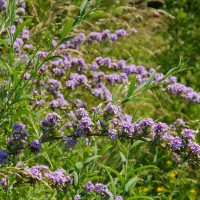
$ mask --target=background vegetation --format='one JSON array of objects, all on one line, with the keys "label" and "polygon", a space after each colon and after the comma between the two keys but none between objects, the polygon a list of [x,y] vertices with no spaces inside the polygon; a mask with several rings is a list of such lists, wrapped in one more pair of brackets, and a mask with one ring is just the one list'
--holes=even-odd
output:
[{"label": "background vegetation", "polygon": [[[110,16],[99,16],[91,18],[81,22],[70,34],[73,35],[83,32],[87,35],[91,32],[96,31],[101,32],[106,29],[113,31],[122,28],[130,31],[133,27],[139,31],[134,37],[128,38],[123,38],[115,43],[96,43],[92,45],[82,45],[78,51],[73,54],[83,58],[90,63],[98,56],[106,57],[108,56],[116,60],[125,59],[129,64],[142,65],[147,69],[154,68],[159,72],[165,73],[172,68],[177,66],[180,60],[185,61],[190,58],[189,66],[192,68],[177,75],[179,82],[193,88],[198,92],[200,87],[199,77],[200,75],[200,28],[200,2],[197,0],[159,0],[155,1],[145,0],[118,0],[112,1],[102,0],[100,6],[102,11]],[[157,169],[152,168],[141,170],[135,173],[139,178],[134,188],[128,195],[143,195],[150,196],[154,199],[160,199],[193,200],[200,199],[199,184],[199,166],[194,166],[178,165],[174,160],[171,153],[150,145],[139,143],[134,146],[130,149],[131,144],[122,144],[118,142],[111,143],[105,139],[100,138],[97,140],[92,140],[92,145],[85,148],[83,143],[78,145],[75,152],[66,151],[62,145],[52,149],[47,146],[43,148],[49,148],[48,153],[45,153],[35,159],[34,163],[42,163],[49,166],[55,170],[62,167],[66,169],[70,168],[72,164],[69,160],[73,161],[75,167],[80,167],[83,163],[88,158],[94,155],[101,155],[101,157],[96,158],[94,163],[90,164],[86,171],[90,172],[91,168],[99,171],[98,175],[103,177],[100,181],[113,187],[109,171],[97,166],[101,164],[115,169],[123,174],[123,168],[127,163],[123,159],[121,152],[125,155],[128,150],[129,164],[129,168],[136,168],[147,165],[152,165],[157,166]],[[160,121],[171,124],[179,118],[185,119],[187,125],[198,131],[200,125],[199,121],[200,113],[199,105],[187,102],[182,98],[168,94],[157,89],[156,91],[143,93],[143,97],[150,97],[153,101],[141,101],[128,103],[125,108],[126,113],[132,115],[135,109],[138,109],[137,118],[144,117],[151,117],[156,121]],[[77,16],[82,0],[77,0],[67,1],[61,0],[39,0],[35,2],[29,2],[26,9],[28,14],[34,16],[32,23],[28,25],[31,33],[31,39],[36,44],[41,36],[41,29],[50,30],[53,23],[63,23]],[[28,185],[22,185],[18,188],[13,190],[7,197],[15,199],[33,199],[65,199],[61,194],[49,190],[44,186],[38,185],[31,187]],[[97,100],[83,92],[79,91],[79,94],[73,93],[68,96],[73,95],[87,103],[87,107],[91,107],[97,104]],[[123,88],[116,86],[110,88],[113,94],[119,97]],[[39,116],[40,120],[44,115],[41,109],[40,112],[34,120]],[[58,31],[55,39],[59,37],[60,32]],[[197,137],[200,143],[199,133],[197,133]],[[122,190],[118,183],[118,191]],[[97,197],[91,197],[91,199],[97,199]],[[79,147],[83,150],[78,151]],[[26,122],[31,124],[30,120]]]}]

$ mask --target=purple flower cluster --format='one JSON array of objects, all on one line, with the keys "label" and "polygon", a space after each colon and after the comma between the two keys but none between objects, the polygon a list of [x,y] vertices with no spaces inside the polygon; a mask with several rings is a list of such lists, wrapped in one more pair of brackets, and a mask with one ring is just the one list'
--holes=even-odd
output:
[{"label": "purple flower cluster", "polygon": [[25,148],[27,137],[30,134],[25,130],[26,126],[24,124],[20,123],[17,123],[13,125],[13,127],[12,138],[9,138],[7,139],[8,143],[8,147],[12,152],[13,150],[13,154],[18,155],[18,154],[22,154],[23,153],[23,149]]},{"label": "purple flower cluster", "polygon": [[187,87],[183,84],[179,83],[174,83],[176,84],[170,85],[167,87],[167,91],[172,94],[175,95],[181,94],[185,96],[186,101],[191,101],[191,102],[200,104],[200,93],[195,92],[191,87]]},{"label": "purple flower cluster", "polygon": [[118,139],[118,137],[117,130],[113,129],[109,129],[108,132],[108,136],[111,141],[115,141],[114,140]]},{"label": "purple flower cluster", "polygon": [[75,200],[80,200],[81,199],[81,195],[77,194],[74,199]]},{"label": "purple flower cluster", "polygon": [[146,118],[142,120],[139,124],[139,126],[143,132],[144,133],[149,133],[150,132],[153,125],[154,124],[153,119],[149,118]]},{"label": "purple flower cluster", "polygon": [[183,136],[188,140],[194,140],[195,138],[195,134],[194,136],[195,132],[195,131],[191,129],[184,129],[182,132],[182,136]]},{"label": "purple flower cluster", "polygon": [[184,147],[183,141],[180,137],[176,136],[176,137],[171,136],[170,139],[170,140],[169,144],[173,151],[179,150]]},{"label": "purple flower cluster", "polygon": [[80,119],[78,123],[79,124],[77,130],[75,131],[75,135],[78,136],[83,136],[88,135],[92,132],[93,128],[93,124],[94,125],[90,117],[84,117]]},{"label": "purple flower cluster", "polygon": [[72,178],[71,177],[67,177],[64,170],[63,169],[59,169],[55,171],[54,172],[49,174],[49,178],[52,182],[53,185],[57,185],[58,186],[63,185],[67,183],[68,183],[72,184],[73,182]]},{"label": "purple flower cluster", "polygon": [[120,196],[113,197],[115,196],[109,191],[107,186],[100,183],[96,183],[94,186],[93,183],[90,181],[88,182],[83,186],[88,194],[89,193],[93,191],[94,191],[101,195],[103,199],[107,199],[105,200],[111,199],[108,197],[110,197],[115,200],[122,200],[124,199]]},{"label": "purple flower cluster", "polygon": [[47,136],[47,135],[51,135],[51,136],[55,134],[55,128],[60,126],[61,125],[60,122],[60,116],[58,114],[54,113],[50,113],[46,115],[46,119],[42,119],[40,122],[41,126],[40,127],[42,131],[42,135],[41,137],[43,138]]},{"label": "purple flower cluster", "polygon": [[31,153],[32,151],[35,155],[39,155],[38,154],[42,149],[42,144],[39,140],[35,140],[30,143],[30,147]]},{"label": "purple flower cluster", "polygon": [[69,89],[70,89],[74,90],[75,88],[76,87],[81,85],[85,85],[87,84],[87,80],[86,76],[82,74],[83,75],[80,75],[76,73],[71,73],[70,76],[70,81],[69,79],[66,83],[66,87]]},{"label": "purple flower cluster", "polygon": [[132,135],[134,131],[134,124],[133,124],[129,122],[123,121],[121,124],[121,128],[119,129],[122,134],[125,134]]},{"label": "purple flower cluster", "polygon": [[5,149],[1,150],[0,148],[0,166],[5,165],[8,163],[9,159],[10,156],[7,154]]},{"label": "purple flower cluster", "polygon": [[59,109],[57,108],[65,109],[65,108],[70,106],[70,105],[66,99],[65,101],[63,94],[62,95],[59,91],[56,95],[57,95],[57,99],[56,100],[52,100],[49,105],[54,109]]},{"label": "purple flower cluster", "polygon": [[105,116],[112,116],[116,115],[121,111],[120,107],[114,105],[110,103],[108,103],[104,110],[105,112]]},{"label": "purple flower cluster", "polygon": [[[68,177],[63,169],[59,169],[53,172],[51,171],[50,170],[47,166],[43,165],[36,165],[31,168],[30,169],[27,165],[24,169],[25,171],[34,176],[42,180],[45,180],[50,181],[53,186],[62,186],[67,184],[71,184],[73,183],[73,179],[69,176]],[[34,182],[38,182],[37,180]]]},{"label": "purple flower cluster", "polygon": [[78,141],[75,137],[67,137],[67,136],[63,138],[65,142],[65,146],[69,148],[73,148],[72,149],[77,145]]},{"label": "purple flower cluster", "polygon": [[47,91],[48,91],[54,94],[57,94],[62,87],[61,83],[58,81],[54,79],[48,79]]},{"label": "purple flower cluster", "polygon": [[83,108],[78,108],[80,109],[77,109],[75,113],[76,117],[76,118],[80,120],[81,118],[86,117],[88,116],[88,112]]},{"label": "purple flower cluster", "polygon": [[177,119],[174,123],[174,127],[176,128],[180,128],[184,126],[185,126],[185,121],[184,123],[183,119]]},{"label": "purple flower cluster", "polygon": [[90,117],[88,112],[83,108],[79,108],[75,111],[75,115],[72,111],[74,122],[68,122],[69,126],[65,124],[65,128],[66,128],[74,134],[69,136],[65,136],[64,139],[66,141],[65,146],[70,148],[74,148],[78,142],[77,138],[82,137],[89,136],[93,136],[93,130],[98,130],[99,135],[103,135],[108,137],[112,141],[118,139],[123,141],[125,138],[128,139],[132,137],[140,139],[150,138],[156,146],[158,144],[177,153],[185,152],[185,156],[190,152],[191,157],[198,154],[197,159],[199,155],[198,150],[194,153],[194,149],[197,149],[197,146],[194,141],[195,137],[194,136],[195,132],[191,129],[186,129],[182,130],[181,138],[180,136],[169,135],[168,132],[176,130],[176,126],[179,122],[183,125],[183,120],[179,119],[172,125],[168,126],[167,124],[160,122],[154,123],[153,119],[149,118],[140,119],[133,123],[132,122],[132,117],[126,114],[124,115],[119,107],[112,104],[108,103],[103,110],[96,110],[96,114],[101,114],[102,118],[100,118],[94,128],[94,125]]},{"label": "purple flower cluster", "polygon": [[3,178],[2,178],[0,182],[0,185],[5,189],[7,186],[7,177]]},{"label": "purple flower cluster", "polygon": [[6,0],[0,0],[0,9],[3,10],[6,8]]},{"label": "purple flower cluster", "polygon": [[157,122],[159,123],[154,124],[153,129],[153,131],[157,137],[157,135],[160,136],[161,136],[169,130],[169,126],[166,124],[161,122]]}]

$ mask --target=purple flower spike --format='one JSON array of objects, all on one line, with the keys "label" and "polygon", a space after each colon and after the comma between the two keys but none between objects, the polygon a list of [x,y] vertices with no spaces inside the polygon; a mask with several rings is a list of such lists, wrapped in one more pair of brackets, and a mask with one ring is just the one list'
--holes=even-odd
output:
[{"label": "purple flower spike", "polygon": [[9,159],[10,156],[7,154],[5,149],[1,150],[0,148],[0,166],[5,165],[8,163]]}]

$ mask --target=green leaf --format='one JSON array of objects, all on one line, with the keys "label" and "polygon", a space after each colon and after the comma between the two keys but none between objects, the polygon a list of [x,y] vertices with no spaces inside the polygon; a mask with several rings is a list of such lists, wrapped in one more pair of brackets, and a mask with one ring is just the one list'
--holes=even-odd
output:
[{"label": "green leaf", "polygon": [[138,109],[139,108],[135,108],[132,115],[132,123],[135,122]]},{"label": "green leaf", "polygon": [[113,178],[108,170],[107,171],[108,175],[111,183],[113,192],[116,197],[117,188],[116,190],[116,185]]},{"label": "green leaf", "polygon": [[141,200],[145,199],[149,200],[153,200],[153,198],[147,196],[139,195],[135,195],[135,196],[127,198],[126,200],[139,199],[143,199]]},{"label": "green leaf", "polygon": [[120,181],[123,187],[125,185],[125,181],[123,176],[119,174],[120,173],[110,167],[102,165],[98,166],[108,170],[109,171],[114,173],[115,174],[116,174]]},{"label": "green leaf", "polygon": [[61,39],[63,39],[67,36],[65,35],[69,35],[68,34],[71,30],[75,21],[75,19],[72,19],[68,21],[65,25],[61,33]]},{"label": "green leaf", "polygon": [[83,181],[83,185],[89,181],[95,180],[98,179],[102,179],[106,177],[100,176],[93,176],[91,177],[90,177],[86,179]]},{"label": "green leaf", "polygon": [[154,100],[150,98],[137,97],[135,98],[131,98],[127,101],[131,101],[144,100]]},{"label": "green leaf", "polygon": [[4,45],[7,51],[10,52],[11,50],[11,49],[5,41],[6,40],[4,40],[0,38],[0,43]]},{"label": "green leaf", "polygon": [[0,34],[1,34],[6,24],[6,22],[4,18],[4,16],[3,18],[0,14]]},{"label": "green leaf", "polygon": [[110,17],[110,15],[106,13],[90,13],[92,14],[88,14],[86,17],[85,15],[83,19],[91,18],[96,17],[100,17],[105,16],[106,17]]},{"label": "green leaf", "polygon": [[81,21],[81,17],[79,16],[75,18],[75,23],[74,21],[73,27],[74,27]]},{"label": "green leaf", "polygon": [[144,142],[142,141],[137,141],[135,142],[131,145],[131,146],[129,150],[133,149],[134,148],[140,144]]},{"label": "green leaf", "polygon": [[32,21],[32,19],[28,19],[30,20],[27,20],[21,23],[17,29],[16,30],[13,37],[13,43],[14,43],[18,36],[26,25],[28,23],[31,21]]},{"label": "green leaf", "polygon": [[134,91],[132,95],[136,94],[138,92],[146,86],[146,82],[142,84],[137,87]]},{"label": "green leaf", "polygon": [[38,0],[25,0],[20,2],[16,5],[19,6],[23,3],[30,2],[36,2]]},{"label": "green leaf", "polygon": [[81,5],[80,10],[80,16],[82,17],[85,13],[85,12],[89,5],[90,1],[91,0],[84,0]]},{"label": "green leaf", "polygon": [[46,35],[46,40],[48,44],[50,50],[52,50],[52,39],[50,35],[48,35],[50,34]]},{"label": "green leaf", "polygon": [[127,184],[125,186],[125,191],[128,192],[132,190],[135,186],[138,181],[139,181],[139,177],[137,176],[129,180]]},{"label": "green leaf", "polygon": [[97,5],[103,0],[96,0],[96,5]]},{"label": "green leaf", "polygon": [[16,15],[16,1],[15,0],[10,2],[12,2],[11,8],[11,12],[10,19],[11,25],[14,24]]},{"label": "green leaf", "polygon": [[69,162],[67,163],[73,167],[75,167],[75,164],[67,157],[61,157],[59,158],[65,159],[66,162]]},{"label": "green leaf", "polygon": [[132,94],[135,89],[135,84],[137,79],[136,75],[134,75],[131,81],[131,83],[129,87],[128,93],[127,94],[127,98],[129,98]]},{"label": "green leaf", "polygon": [[117,99],[116,95],[113,94],[112,97],[112,104],[115,104],[116,102],[116,97]]},{"label": "green leaf", "polygon": [[19,79],[18,76],[18,72],[7,63],[4,59],[0,58],[0,61],[4,63],[5,67],[7,68],[10,73],[12,81],[13,86],[14,88]]},{"label": "green leaf", "polygon": [[125,155],[120,151],[120,156],[124,164],[126,164],[127,163]]},{"label": "green leaf", "polygon": [[31,18],[35,18],[32,16],[21,16],[17,18],[14,20],[24,19]]},{"label": "green leaf", "polygon": [[56,55],[56,56],[47,57],[45,60],[45,62],[50,61],[48,60],[60,59],[58,58],[65,59],[61,56]]},{"label": "green leaf", "polygon": [[21,109],[14,115],[13,120],[16,121],[18,117],[24,114],[31,114],[32,112],[27,109]]},{"label": "green leaf", "polygon": [[84,168],[88,165],[94,160],[102,156],[100,155],[97,155],[93,156],[87,159],[84,165]]},{"label": "green leaf", "polygon": [[192,58],[188,58],[184,64],[180,67],[180,70],[184,69],[187,64],[188,64],[191,59]]},{"label": "green leaf", "polygon": [[129,177],[135,176],[134,175],[136,172],[150,168],[152,168],[159,169],[159,168],[153,165],[145,165],[147,166],[143,166],[136,169],[132,169],[127,175],[127,179]]},{"label": "green leaf", "polygon": [[30,59],[31,60],[33,56],[34,55],[29,55],[29,56],[15,63],[14,62],[15,69],[17,69],[27,61]]},{"label": "green leaf", "polygon": [[99,154],[102,155],[109,150],[112,146],[113,145],[107,144],[106,144],[100,152]]},{"label": "green leaf", "polygon": [[143,91],[145,91],[152,88],[162,85],[173,84],[170,82],[161,82],[163,83],[159,83],[152,85],[148,86],[150,87],[145,88],[145,90]]},{"label": "green leaf", "polygon": [[150,76],[146,83],[146,87],[149,87],[150,86],[152,82],[155,77],[156,73],[156,71],[154,71]]},{"label": "green leaf", "polygon": [[66,42],[76,38],[75,36],[69,36],[71,37],[67,37],[61,40],[60,44],[59,42],[58,45],[57,44],[56,48],[60,46],[61,44],[66,43]]},{"label": "green leaf", "polygon": [[75,170],[74,173],[74,186],[77,187],[78,185],[78,178],[79,180],[77,172]]},{"label": "green leaf", "polygon": [[30,96],[32,95],[28,95],[20,96],[18,94],[12,102],[11,105],[12,105],[19,102],[26,101],[34,101]]},{"label": "green leaf", "polygon": [[152,168],[159,169],[159,168],[153,165],[145,165],[147,166],[143,166],[138,168],[132,171],[134,172],[134,173],[138,171],[144,170],[145,169]]}]

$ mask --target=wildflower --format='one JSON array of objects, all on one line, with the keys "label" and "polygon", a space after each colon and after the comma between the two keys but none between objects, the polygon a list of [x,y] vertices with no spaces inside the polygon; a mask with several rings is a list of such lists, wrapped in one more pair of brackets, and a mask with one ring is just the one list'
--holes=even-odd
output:
[{"label": "wildflower", "polygon": [[10,156],[7,154],[5,149],[1,150],[0,148],[0,166],[5,165],[7,164]]},{"label": "wildflower", "polygon": [[83,187],[84,187],[87,192],[91,192],[93,190],[94,186],[90,180],[88,183],[87,181],[86,185],[85,183]]},{"label": "wildflower", "polygon": [[158,192],[160,193],[164,191],[164,188],[160,187],[158,187],[157,189],[157,193]]}]

